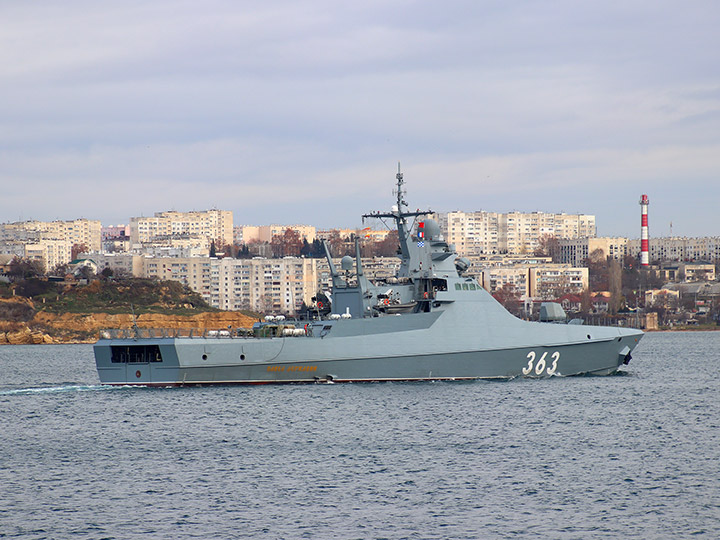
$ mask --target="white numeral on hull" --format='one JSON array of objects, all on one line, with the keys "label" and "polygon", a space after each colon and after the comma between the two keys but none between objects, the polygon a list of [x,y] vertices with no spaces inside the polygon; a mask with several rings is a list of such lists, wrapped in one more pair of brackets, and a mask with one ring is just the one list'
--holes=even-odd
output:
[{"label": "white numeral on hull", "polygon": [[546,359],[548,352],[544,352],[538,361],[536,363],[536,351],[531,351],[527,354],[528,362],[526,367],[522,368],[523,375],[529,375],[534,372],[537,376],[542,375],[544,370],[546,375],[551,375],[555,374],[557,368],[557,364],[560,357],[559,351],[554,351],[551,355],[552,364],[548,367]]}]

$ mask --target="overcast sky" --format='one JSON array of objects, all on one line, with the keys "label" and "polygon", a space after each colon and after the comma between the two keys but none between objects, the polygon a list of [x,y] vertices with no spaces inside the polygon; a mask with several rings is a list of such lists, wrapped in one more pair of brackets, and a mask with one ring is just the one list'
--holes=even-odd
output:
[{"label": "overcast sky", "polygon": [[402,163],[410,207],[437,210],[539,211],[596,214],[599,235],[639,238],[640,194],[650,195],[650,235],[673,235],[720,236],[720,2],[712,1],[404,1],[135,1],[0,1],[0,221],[92,218],[111,225],[163,210],[232,209],[235,224],[306,223],[322,228],[360,226],[359,214],[390,208],[398,160]]}]

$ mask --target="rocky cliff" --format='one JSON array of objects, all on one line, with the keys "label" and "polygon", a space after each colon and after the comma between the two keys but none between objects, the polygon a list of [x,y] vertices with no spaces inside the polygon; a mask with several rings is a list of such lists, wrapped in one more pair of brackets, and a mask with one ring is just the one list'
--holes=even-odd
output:
[{"label": "rocky cliff", "polygon": [[102,329],[129,329],[133,327],[132,305],[138,315],[136,321],[139,328],[192,329],[200,330],[251,327],[256,318],[237,312],[215,311],[196,293],[177,282],[162,282],[133,278],[119,281],[107,281],[95,280],[86,285],[75,283],[56,283],[35,279],[9,284],[0,283],[0,344],[68,343],[75,342],[94,342]]},{"label": "rocky cliff", "polygon": [[[72,343],[81,342],[95,342],[101,329],[122,328],[133,328],[133,318],[132,314],[80,313],[63,313],[57,314],[39,311],[28,321],[0,327],[0,344]],[[136,317],[139,328],[198,329],[224,329],[231,325],[235,328],[250,327],[256,319],[238,312],[209,312],[191,315],[142,314]]]}]

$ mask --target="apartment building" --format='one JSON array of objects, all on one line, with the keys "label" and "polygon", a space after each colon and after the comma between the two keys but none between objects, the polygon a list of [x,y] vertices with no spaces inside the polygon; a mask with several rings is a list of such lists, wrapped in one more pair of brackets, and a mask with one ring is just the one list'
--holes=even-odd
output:
[{"label": "apartment building", "polygon": [[208,241],[219,241],[225,244],[233,244],[233,216],[231,211],[214,210],[183,212],[170,211],[155,213],[154,217],[131,217],[130,222],[130,241],[133,246],[150,242],[155,240],[182,236],[190,238],[204,238]]},{"label": "apartment building", "polygon": [[54,221],[50,222],[34,221],[19,222],[0,224],[0,242],[12,241],[27,242],[45,240],[63,241],[71,246],[85,244],[89,249],[99,251],[101,247],[101,224],[99,220],[77,219],[70,221]]},{"label": "apartment building", "polygon": [[93,261],[97,268],[97,273],[101,273],[106,268],[112,270],[114,276],[143,277],[144,273],[144,257],[138,254],[119,252],[87,252],[78,254],[77,259],[88,259]]},{"label": "apartment building", "polygon": [[[703,261],[714,262],[720,260],[720,237],[651,237],[649,241],[649,261]],[[640,239],[633,239],[628,241],[628,253],[634,257],[639,257],[640,251]]]},{"label": "apartment building", "polygon": [[307,225],[282,225],[275,224],[263,226],[253,226],[247,225],[236,227],[234,237],[237,244],[243,243],[247,244],[253,242],[270,243],[274,236],[282,236],[288,228],[297,232],[301,239],[305,239],[308,243],[312,243],[316,237],[316,227]]},{"label": "apartment building", "polygon": [[43,266],[46,273],[60,265],[68,264],[72,259],[72,244],[64,240],[51,240],[47,239],[24,245],[24,258],[40,262]]},{"label": "apartment building", "polygon": [[0,254],[15,256],[38,262],[46,273],[59,265],[68,264],[72,258],[72,245],[63,240],[44,239],[20,241],[21,240],[8,241],[10,240],[0,241]]},{"label": "apartment building", "polygon": [[476,212],[455,211],[436,215],[444,236],[448,242],[454,244],[460,255],[465,256],[504,253],[516,254],[533,253],[541,244],[541,239],[546,236],[552,236],[558,238],[576,238],[584,236],[594,237],[596,233],[595,216],[582,214],[573,215],[538,212],[526,213],[519,212],[501,213],[480,211]]},{"label": "apartment building", "polygon": [[479,273],[477,278],[481,286],[492,294],[504,286],[511,285],[522,299],[531,298],[551,300],[558,298],[564,294],[580,294],[588,287],[589,277],[588,268],[570,266],[572,265],[547,263],[536,265],[521,264],[502,266],[489,266],[482,269]]},{"label": "apartment building", "polygon": [[716,273],[715,264],[710,263],[688,262],[669,262],[661,262],[660,267],[657,271],[660,277],[666,281],[684,281],[688,282],[701,281],[715,281],[716,277]]},{"label": "apartment building", "polygon": [[[400,267],[401,261],[399,257],[362,257],[361,262],[364,275],[371,281],[380,281],[391,280],[396,277]],[[328,292],[332,287],[332,278],[329,264],[325,258],[316,259],[317,265],[318,279],[322,289]],[[341,272],[341,262],[342,258],[333,258],[333,263],[337,271]],[[350,272],[350,278],[354,278],[356,269],[354,262],[353,268]]]},{"label": "apartment building", "polygon": [[585,265],[587,260],[595,253],[603,260],[609,257],[617,260],[622,261],[628,253],[628,242],[627,238],[621,237],[585,237],[568,239],[569,238],[558,239],[555,247],[556,251],[553,255],[557,262],[577,266]]},{"label": "apartment building", "polygon": [[180,281],[201,295],[213,307],[226,310],[236,310],[245,309],[266,313],[279,313],[296,314],[303,304],[309,305],[318,288],[318,282],[316,260],[293,257],[287,257],[280,259],[269,259],[261,258],[245,259],[197,257],[180,258],[168,257],[144,257],[144,277]]},{"label": "apartment building", "polygon": [[101,247],[101,221],[82,219],[68,221],[55,221],[51,222],[31,221],[0,224],[0,253],[12,254],[40,262],[46,271],[52,270],[56,266],[69,263],[72,258],[72,246],[77,245],[84,245],[89,249],[99,251]]}]

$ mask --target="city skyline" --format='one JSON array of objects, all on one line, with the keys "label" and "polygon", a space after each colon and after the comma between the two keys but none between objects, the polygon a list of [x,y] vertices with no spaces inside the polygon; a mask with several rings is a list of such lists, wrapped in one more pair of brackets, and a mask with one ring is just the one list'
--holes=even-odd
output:
[{"label": "city skyline", "polygon": [[232,210],[236,224],[305,223],[321,228],[358,228],[361,214],[390,207],[397,163],[402,162],[410,206],[437,211],[548,212],[596,215],[598,236],[640,237],[640,195],[649,194],[649,236],[681,236],[718,236],[712,217],[720,197],[720,35],[720,5],[711,2],[557,3],[546,5],[529,2],[460,2],[449,5],[375,2],[346,6],[330,2],[254,4],[217,1],[197,6],[164,1],[56,4],[44,1],[2,5],[0,97],[5,105],[0,115],[0,221],[98,219],[106,226],[167,210]]}]

